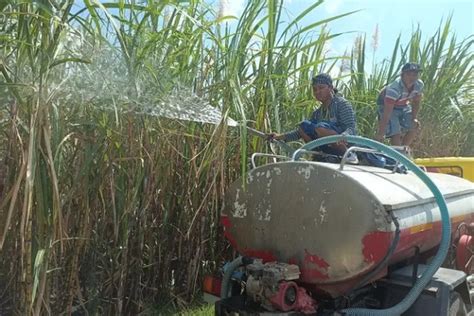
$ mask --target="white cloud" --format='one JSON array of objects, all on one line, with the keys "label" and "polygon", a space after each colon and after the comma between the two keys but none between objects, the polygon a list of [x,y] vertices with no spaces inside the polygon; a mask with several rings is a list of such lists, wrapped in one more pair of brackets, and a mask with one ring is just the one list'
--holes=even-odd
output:
[{"label": "white cloud", "polygon": [[325,10],[328,12],[326,13],[332,14],[336,13],[338,11],[342,4],[342,0],[329,0],[324,3],[325,7]]},{"label": "white cloud", "polygon": [[241,14],[244,8],[246,0],[220,0],[219,3],[219,16],[234,16],[239,17]]}]

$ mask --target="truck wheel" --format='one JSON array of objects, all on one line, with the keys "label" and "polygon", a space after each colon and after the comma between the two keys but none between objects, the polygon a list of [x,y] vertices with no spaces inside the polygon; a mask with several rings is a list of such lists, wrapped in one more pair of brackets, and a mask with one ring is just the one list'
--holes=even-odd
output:
[{"label": "truck wheel", "polygon": [[463,316],[467,315],[467,311],[466,306],[459,293],[457,292],[452,292],[450,298],[450,304],[448,314],[450,316]]}]

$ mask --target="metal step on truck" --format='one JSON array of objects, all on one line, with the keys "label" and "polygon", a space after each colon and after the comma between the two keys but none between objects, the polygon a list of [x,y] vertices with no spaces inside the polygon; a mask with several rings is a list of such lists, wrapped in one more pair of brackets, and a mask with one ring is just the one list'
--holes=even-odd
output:
[{"label": "metal step on truck", "polygon": [[360,137],[347,136],[344,140],[354,145],[349,150],[357,153],[362,163],[365,154],[386,155],[395,161],[395,165],[378,167],[362,164],[348,164],[344,156],[337,162],[327,162],[316,159],[318,146],[341,140],[341,136],[330,136],[307,144],[289,155],[257,154],[252,155],[252,168],[244,177],[231,185],[226,196],[225,208],[221,215],[221,224],[226,238],[239,255],[225,266],[221,274],[205,277],[204,290],[208,299],[215,298],[215,315],[474,315],[473,306],[474,292],[471,288],[473,281],[474,183],[462,178],[438,172],[434,173],[419,168],[406,156],[382,144]]}]

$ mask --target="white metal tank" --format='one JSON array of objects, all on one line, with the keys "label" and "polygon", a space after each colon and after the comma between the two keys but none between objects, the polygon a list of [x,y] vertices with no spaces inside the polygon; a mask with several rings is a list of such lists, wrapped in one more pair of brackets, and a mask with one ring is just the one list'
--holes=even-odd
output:
[{"label": "white metal tank", "polygon": [[[438,246],[441,236],[440,213],[432,194],[423,182],[413,173],[402,174],[379,168],[363,166],[346,166],[341,171],[338,164],[301,161],[269,164],[250,170],[244,184],[241,179],[231,185],[226,198],[226,207],[221,219],[226,237],[236,249],[244,255],[262,258],[266,261],[277,261],[298,264],[302,273],[300,281],[313,285],[314,289],[334,297],[344,293],[358,282],[383,259],[392,243],[396,228],[390,213],[398,219],[400,231],[400,240],[390,260],[391,264],[413,255],[416,246],[423,252]],[[474,221],[474,184],[466,180],[452,176],[434,173],[429,175],[443,194],[448,206],[454,232],[461,222],[470,223]]]}]

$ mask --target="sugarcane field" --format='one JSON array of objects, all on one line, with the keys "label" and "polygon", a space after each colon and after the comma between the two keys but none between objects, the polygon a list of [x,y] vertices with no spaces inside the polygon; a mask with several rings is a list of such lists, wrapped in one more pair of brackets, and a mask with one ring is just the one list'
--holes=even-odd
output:
[{"label": "sugarcane field", "polygon": [[469,0],[314,0],[0,0],[0,315],[207,315],[326,316],[351,315],[457,316],[474,315],[474,4]]}]

